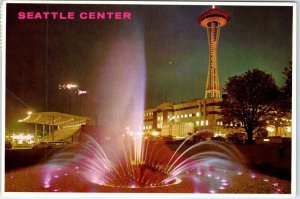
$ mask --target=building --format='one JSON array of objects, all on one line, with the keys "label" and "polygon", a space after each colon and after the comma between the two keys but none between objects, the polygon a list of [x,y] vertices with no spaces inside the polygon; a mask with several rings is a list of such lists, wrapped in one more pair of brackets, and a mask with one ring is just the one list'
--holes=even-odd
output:
[{"label": "building", "polygon": [[[35,128],[34,132],[29,135],[34,135],[36,140],[33,142],[38,142],[45,141],[43,142],[64,141],[77,142],[81,130],[81,126],[91,123],[91,119],[86,117],[79,116],[68,114],[56,112],[39,112],[33,113],[29,112],[27,117],[18,121],[21,123],[34,124]],[[41,134],[41,136],[38,140],[38,134]]]},{"label": "building", "polygon": [[194,99],[189,101],[176,104],[168,103],[166,102],[153,109],[149,109],[145,111],[144,116],[144,124],[143,131],[147,134],[158,134],[162,136],[171,136],[178,139],[185,138],[191,133],[191,134],[198,131],[206,131],[210,132],[214,134],[224,134],[223,130],[221,127],[222,123],[217,120],[220,119],[220,110],[217,104],[221,99],[210,98],[208,99]]}]

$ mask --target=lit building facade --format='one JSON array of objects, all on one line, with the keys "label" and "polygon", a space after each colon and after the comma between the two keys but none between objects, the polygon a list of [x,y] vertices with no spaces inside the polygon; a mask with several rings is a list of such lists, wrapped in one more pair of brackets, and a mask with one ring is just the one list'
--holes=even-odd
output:
[{"label": "lit building facade", "polygon": [[150,135],[154,132],[158,132],[162,136],[169,136],[175,138],[186,138],[190,134],[192,134],[198,131],[205,131],[213,133],[215,135],[221,135],[225,133],[222,128],[222,122],[219,121],[220,117],[220,108],[217,104],[222,100],[215,98],[211,98],[207,99],[194,99],[189,101],[176,104],[168,103],[166,102],[158,106],[158,107],[146,110],[144,114],[144,123],[143,130],[146,135]]}]

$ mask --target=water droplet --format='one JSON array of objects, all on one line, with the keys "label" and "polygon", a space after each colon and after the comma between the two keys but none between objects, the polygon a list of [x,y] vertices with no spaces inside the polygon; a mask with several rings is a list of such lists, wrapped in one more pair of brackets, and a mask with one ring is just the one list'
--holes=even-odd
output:
[{"label": "water droplet", "polygon": [[224,190],[226,188],[222,186],[219,187],[220,190]]},{"label": "water droplet", "polygon": [[67,176],[69,174],[65,173],[64,175]]},{"label": "water droplet", "polygon": [[277,187],[278,185],[278,183],[272,183],[274,184],[272,185]]},{"label": "water droplet", "polygon": [[56,175],[53,177],[57,178],[60,176]]}]

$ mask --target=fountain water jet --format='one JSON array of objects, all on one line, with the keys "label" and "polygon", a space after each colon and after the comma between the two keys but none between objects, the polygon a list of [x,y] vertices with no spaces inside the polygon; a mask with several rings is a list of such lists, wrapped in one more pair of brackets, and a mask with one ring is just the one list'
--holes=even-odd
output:
[{"label": "fountain water jet", "polygon": [[[206,182],[205,187],[209,187],[217,190],[219,189],[224,190],[230,181],[226,171],[243,171],[244,167],[240,164],[241,156],[237,151],[233,150],[227,145],[211,142],[201,142],[190,146],[183,143],[174,151],[167,145],[158,141],[155,142],[148,139],[143,138],[142,146],[143,162],[135,162],[131,152],[132,150],[127,147],[133,146],[126,144],[132,140],[132,135],[124,134],[122,147],[124,152],[121,156],[113,151],[111,148],[106,146],[102,147],[96,140],[88,136],[88,142],[81,147],[79,151],[73,153],[68,152],[56,154],[48,163],[46,167],[50,168],[54,165],[58,167],[66,169],[73,168],[79,168],[81,174],[85,179],[94,184],[100,185],[129,188],[138,188],[157,187],[173,185],[180,183],[184,178],[198,179],[202,184]],[[52,171],[46,168],[48,171]]]},{"label": "fountain water jet", "polygon": [[[118,147],[122,141],[120,138],[125,129],[126,133],[131,134],[133,139],[130,143],[131,156],[130,159],[135,162],[138,163],[142,162],[142,133],[145,96],[146,68],[143,30],[143,26],[137,21],[133,19],[129,23],[123,24],[118,33],[115,37],[107,54],[106,59],[99,69],[98,76],[99,82],[97,83],[98,87],[98,92],[95,99],[100,103],[98,108],[100,125],[113,129],[101,133],[111,137],[114,143],[114,148],[115,152],[122,153],[122,148]],[[102,60],[98,62],[103,62]]]}]

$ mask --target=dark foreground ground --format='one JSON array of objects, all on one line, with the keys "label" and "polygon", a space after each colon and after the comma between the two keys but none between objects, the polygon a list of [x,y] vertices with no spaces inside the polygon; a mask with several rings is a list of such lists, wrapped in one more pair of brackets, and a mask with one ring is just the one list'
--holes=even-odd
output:
[{"label": "dark foreground ground", "polygon": [[125,193],[129,192],[134,193],[250,193],[257,194],[255,193],[266,194],[291,194],[291,184],[289,181],[255,173],[250,173],[246,172],[237,174],[235,171],[229,171],[226,176],[226,183],[223,183],[224,185],[217,188],[213,183],[218,183],[212,179],[217,176],[211,176],[211,180],[210,183],[200,182],[195,182],[189,178],[183,178],[181,183],[167,186],[159,187],[137,188],[125,188],[96,185],[85,180],[80,174],[81,171],[58,172],[49,179],[46,172],[39,165],[31,167],[20,169],[6,173],[5,178],[5,191],[8,192],[100,192]]},{"label": "dark foreground ground", "polygon": [[[221,177],[216,175],[208,176],[202,176],[196,181],[188,175],[182,178],[179,184],[160,187],[134,188],[103,186],[94,184],[82,177],[80,168],[73,168],[66,170],[59,169],[50,173],[43,165],[46,160],[52,155],[57,153],[59,149],[15,150],[7,150],[5,160],[6,169],[5,180],[5,191],[8,192],[103,192],[124,193],[128,192],[139,193],[242,193],[291,194],[291,154],[290,145],[238,145],[235,147],[245,158],[241,161],[249,168],[242,172],[229,170]],[[177,144],[167,146],[173,151],[179,146]]]}]

